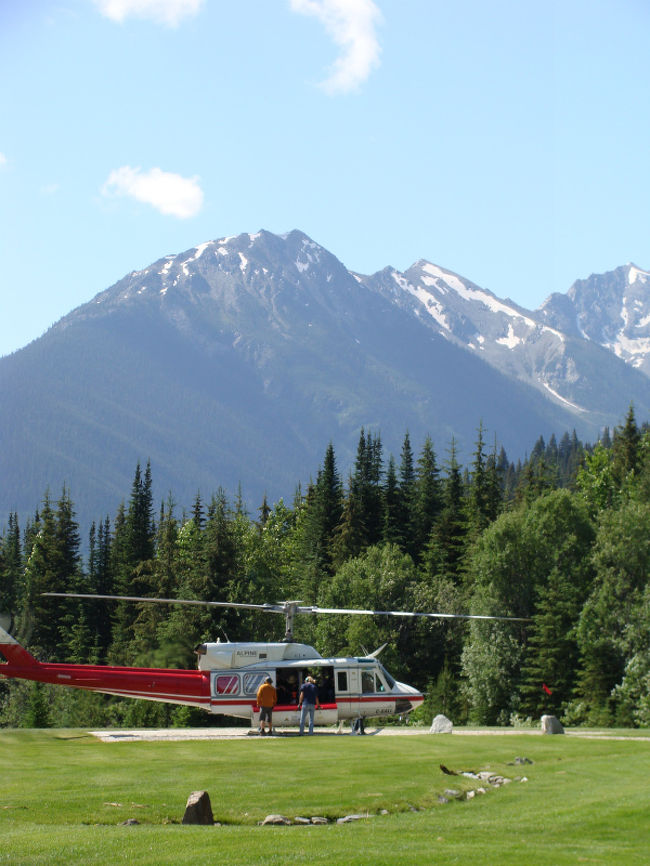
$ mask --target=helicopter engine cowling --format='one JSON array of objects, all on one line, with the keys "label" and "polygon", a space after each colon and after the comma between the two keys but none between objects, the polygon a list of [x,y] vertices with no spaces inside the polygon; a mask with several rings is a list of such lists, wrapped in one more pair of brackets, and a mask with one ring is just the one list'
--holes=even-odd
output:
[{"label": "helicopter engine cowling", "polygon": [[198,656],[198,670],[218,670],[244,668],[261,663],[277,662],[284,660],[317,659],[323,658],[312,646],[296,643],[224,642],[211,643],[205,643],[198,646],[195,651]]}]

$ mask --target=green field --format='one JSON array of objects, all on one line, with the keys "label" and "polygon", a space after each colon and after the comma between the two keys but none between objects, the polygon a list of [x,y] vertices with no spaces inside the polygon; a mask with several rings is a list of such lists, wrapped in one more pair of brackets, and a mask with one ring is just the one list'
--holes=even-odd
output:
[{"label": "green field", "polygon": [[[573,736],[512,735],[328,736],[180,742],[104,743],[80,730],[0,731],[2,782],[0,797],[0,864],[178,864],[294,864],[306,862],[329,864],[499,864],[648,863],[650,859],[650,740],[602,740]],[[455,770],[489,770],[510,778],[528,777],[469,799],[437,802],[447,788],[469,790],[482,784],[469,778],[443,775],[439,764]],[[335,818],[356,812],[370,817],[345,825],[262,827],[256,823],[270,813]],[[192,827],[180,825],[189,792],[208,790],[218,827]],[[531,765],[512,766],[517,755],[533,760]],[[121,825],[128,818],[138,819],[138,826]]]}]

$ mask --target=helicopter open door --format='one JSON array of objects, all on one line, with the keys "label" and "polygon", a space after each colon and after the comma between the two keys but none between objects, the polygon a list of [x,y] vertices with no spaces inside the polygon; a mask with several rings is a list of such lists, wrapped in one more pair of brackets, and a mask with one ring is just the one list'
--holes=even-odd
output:
[{"label": "helicopter open door", "polygon": [[[301,686],[308,675],[313,675],[318,684],[320,708],[315,711],[315,725],[333,725],[339,720],[334,683],[334,669],[330,666],[319,666],[312,670],[306,667],[279,667],[269,672],[274,682],[278,695],[278,702],[273,711],[273,726],[298,726],[300,722],[299,694]],[[251,717],[251,726],[255,728],[259,726],[259,708],[254,705]]]}]

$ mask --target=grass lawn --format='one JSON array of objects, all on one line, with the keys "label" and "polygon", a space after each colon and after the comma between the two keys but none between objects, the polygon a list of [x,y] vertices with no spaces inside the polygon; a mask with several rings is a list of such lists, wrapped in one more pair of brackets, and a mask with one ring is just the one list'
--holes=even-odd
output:
[{"label": "grass lawn", "polygon": [[[650,741],[589,739],[570,735],[456,736],[452,735],[280,738],[176,742],[102,743],[80,730],[0,730],[0,864],[63,866],[69,864],[169,864],[195,866],[222,864],[415,864],[647,864],[650,860]],[[437,802],[447,788],[470,790],[482,784],[472,779],[443,775],[440,764],[456,770],[488,770],[512,778],[526,775],[528,782],[515,782],[465,801]],[[368,813],[368,819],[344,825],[261,827],[256,823],[270,813],[334,818],[353,813]],[[189,792],[207,789],[219,827],[192,827],[180,825]],[[534,764],[512,766],[515,756],[526,756]],[[121,826],[128,817],[140,821],[138,826]]]}]

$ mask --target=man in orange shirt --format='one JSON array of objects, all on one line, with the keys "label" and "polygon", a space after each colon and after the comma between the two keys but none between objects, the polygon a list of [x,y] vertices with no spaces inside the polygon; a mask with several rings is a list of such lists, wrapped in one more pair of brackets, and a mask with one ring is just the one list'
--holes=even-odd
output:
[{"label": "man in orange shirt", "polygon": [[265,733],[264,728],[265,721],[268,722],[268,731],[269,735],[273,734],[272,723],[272,712],[273,708],[277,703],[277,691],[273,685],[271,676],[267,676],[265,680],[258,689],[256,697],[257,704],[260,708],[259,732],[262,736]]}]

